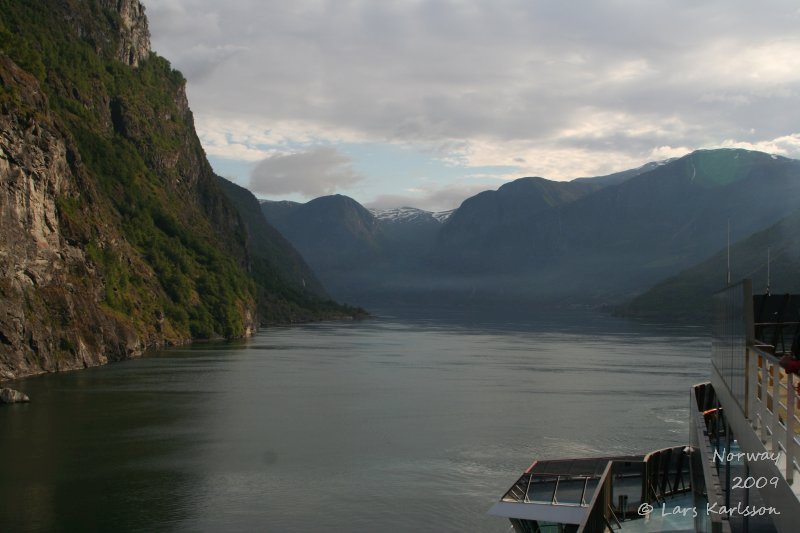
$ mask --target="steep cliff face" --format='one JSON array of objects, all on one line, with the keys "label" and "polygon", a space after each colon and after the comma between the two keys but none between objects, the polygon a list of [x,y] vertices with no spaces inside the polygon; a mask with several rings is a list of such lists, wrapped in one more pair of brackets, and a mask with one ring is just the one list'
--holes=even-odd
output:
[{"label": "steep cliff face", "polygon": [[101,5],[119,15],[119,37],[120,41],[117,47],[117,58],[124,63],[133,66],[138,66],[139,62],[147,58],[150,52],[150,36],[146,18],[144,12],[144,8],[138,0],[102,0]]},{"label": "steep cliff face", "polygon": [[[324,292],[306,291],[251,256],[249,226],[221,190],[196,136],[185,92],[185,80],[165,60],[151,53],[144,10],[137,0],[6,1],[0,15],[0,309],[0,379],[101,364],[109,360],[137,356],[146,348],[185,342],[192,339],[249,335],[272,309],[280,309],[280,321],[342,313],[341,308],[324,301]],[[266,297],[276,305],[258,305]],[[302,261],[293,255],[287,261]]]},{"label": "steep cliff face", "polygon": [[135,355],[141,352],[144,342],[125,322],[101,311],[98,306],[103,286],[102,277],[86,258],[83,238],[65,226],[60,207],[78,196],[79,172],[75,151],[55,125],[42,90],[36,79],[23,71],[6,57],[0,56],[0,78],[6,95],[13,94],[16,98],[3,100],[0,118],[0,174],[3,186],[0,193],[0,302],[0,377],[8,378],[44,371],[53,371],[101,364],[112,358]]}]

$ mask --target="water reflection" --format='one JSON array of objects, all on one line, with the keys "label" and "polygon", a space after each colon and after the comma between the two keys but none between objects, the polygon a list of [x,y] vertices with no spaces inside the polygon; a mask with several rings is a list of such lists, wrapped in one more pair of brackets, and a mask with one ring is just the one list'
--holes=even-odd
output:
[{"label": "water reflection", "polygon": [[246,341],[167,350],[146,358],[78,372],[30,379],[16,384],[34,399],[32,404],[0,409],[0,452],[7,466],[0,482],[0,522],[11,531],[164,530],[372,531],[377,527],[413,531],[506,531],[506,522],[485,515],[486,508],[503,493],[532,459],[577,455],[634,453],[685,442],[689,437],[685,417],[689,385],[707,377],[708,342],[690,330],[670,330],[593,317],[572,328],[549,329],[547,320],[528,323],[431,321],[426,319],[376,320],[350,324],[324,324],[272,329]]},{"label": "water reflection", "polygon": [[182,467],[181,460],[195,453],[198,429],[192,422],[201,407],[195,399],[172,388],[164,375],[135,369],[135,365],[115,365],[112,372],[97,369],[31,379],[22,384],[34,397],[34,403],[0,411],[0,454],[4,459],[3,475],[0,479],[0,493],[4,502],[0,515],[4,530],[15,531],[163,530],[186,519],[189,508],[184,501],[198,477],[192,468]]}]

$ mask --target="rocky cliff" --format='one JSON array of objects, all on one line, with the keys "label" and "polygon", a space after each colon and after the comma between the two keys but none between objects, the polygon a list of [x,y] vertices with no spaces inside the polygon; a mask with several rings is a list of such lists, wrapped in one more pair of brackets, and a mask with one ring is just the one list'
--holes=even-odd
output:
[{"label": "rocky cliff", "polygon": [[[288,259],[253,262],[251,226],[220,188],[195,133],[182,76],[150,50],[145,12],[138,0],[6,1],[0,15],[0,328],[0,379],[95,365],[141,354],[144,349],[199,338],[248,336],[261,321],[305,319],[350,312],[325,300],[324,292],[293,249],[284,242],[259,248]],[[310,282],[293,279],[283,272],[301,271]],[[273,309],[280,309],[280,316],[269,316]],[[283,263],[282,272],[271,267]],[[271,305],[259,305],[267,297]]]},{"label": "rocky cliff", "polygon": [[[101,364],[111,357],[137,352],[142,348],[139,338],[111,316],[101,313],[96,304],[103,281],[88,261],[80,240],[70,239],[59,215],[59,202],[78,196],[79,170],[76,166],[75,150],[55,125],[42,90],[35,77],[21,70],[9,58],[0,56],[0,76],[6,96],[0,117],[0,174],[3,186],[0,190],[0,299],[3,304],[0,310],[0,376],[8,378],[40,371]],[[93,329],[114,331],[114,335],[94,335]],[[112,338],[116,340],[114,347],[107,345]],[[17,97],[10,101],[9,93]]]},{"label": "rocky cliff", "polygon": [[119,60],[128,65],[136,66],[150,55],[150,36],[146,18],[144,12],[144,8],[138,0],[104,0],[100,3],[111,13],[117,15],[116,23],[119,41],[116,47],[116,55]]}]

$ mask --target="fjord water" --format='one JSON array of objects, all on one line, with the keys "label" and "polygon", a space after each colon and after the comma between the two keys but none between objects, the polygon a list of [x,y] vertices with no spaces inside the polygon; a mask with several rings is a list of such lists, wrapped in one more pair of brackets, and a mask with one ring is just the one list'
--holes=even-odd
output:
[{"label": "fjord water", "polygon": [[565,318],[548,317],[525,321],[430,320],[381,318],[351,323],[329,323],[269,329],[248,340],[164,350],[144,358],[75,372],[36,377],[13,384],[33,399],[33,403],[0,408],[0,455],[4,461],[0,486],[0,523],[5,531],[508,531],[508,522],[485,513],[535,458],[636,453],[688,442],[689,385],[707,379],[709,342],[704,330],[650,326],[589,314]]}]

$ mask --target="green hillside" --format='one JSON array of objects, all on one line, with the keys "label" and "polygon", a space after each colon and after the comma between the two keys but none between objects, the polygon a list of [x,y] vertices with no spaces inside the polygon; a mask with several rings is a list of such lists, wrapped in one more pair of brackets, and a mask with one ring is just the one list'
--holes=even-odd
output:
[{"label": "green hillside", "polygon": [[[351,312],[327,301],[321,286],[286,241],[251,222],[239,206],[224,195],[195,133],[183,76],[150,50],[146,18],[139,0],[3,1],[0,13],[0,140],[4,164],[0,239],[4,253],[0,258],[0,300],[5,305],[0,315],[0,370],[7,376],[98,364],[107,360],[138,355],[144,348],[199,339],[248,335],[260,321],[291,321]],[[289,273],[308,272],[306,289],[296,284]]]},{"label": "green hillside", "polygon": [[333,302],[316,276],[293,246],[272,226],[268,223],[256,198],[251,192],[221,177],[217,177],[218,184],[240,214],[247,229],[248,236],[246,244],[251,266],[250,272],[257,285],[257,300],[259,315],[264,322],[274,323],[304,321],[341,316],[362,316],[366,314],[364,310],[342,306]]}]

